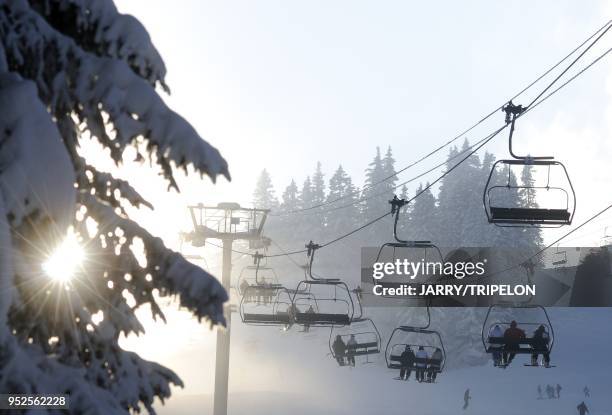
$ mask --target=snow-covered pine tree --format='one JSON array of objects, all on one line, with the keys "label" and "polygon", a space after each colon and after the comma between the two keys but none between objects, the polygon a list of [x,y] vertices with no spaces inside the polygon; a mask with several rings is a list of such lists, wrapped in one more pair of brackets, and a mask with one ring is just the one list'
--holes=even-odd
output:
[{"label": "snow-covered pine tree", "polygon": [[325,202],[325,186],[324,175],[322,171],[322,166],[320,162],[317,162],[315,172],[312,177],[312,199],[313,205],[319,205]]},{"label": "snow-covered pine tree", "polygon": [[286,188],[282,195],[282,202],[280,206],[280,212],[293,212],[299,208],[299,199],[298,188],[294,180],[292,179],[290,184]]},{"label": "snow-covered pine tree", "polygon": [[406,185],[405,184],[401,186],[400,193],[400,198],[406,200],[408,197],[408,189]]},{"label": "snow-covered pine tree", "polygon": [[362,222],[366,222],[383,214],[388,211],[388,204],[384,197],[374,196],[381,192],[378,187],[373,185],[381,181],[385,176],[383,164],[379,146],[376,149],[376,155],[366,170],[366,177],[362,196],[367,199],[363,202],[362,211]]},{"label": "snow-covered pine tree", "polygon": [[314,205],[313,190],[312,182],[309,175],[307,176],[303,183],[302,188],[299,195],[299,209],[306,209]]},{"label": "snow-covered pine tree", "polygon": [[[455,172],[460,179],[458,192],[463,195],[462,205],[456,207],[455,215],[461,222],[461,246],[483,246],[487,245],[487,236],[491,234],[492,229],[486,219],[482,205],[482,188],[485,182],[482,179],[482,167],[480,159],[477,154],[473,154],[466,159]],[[456,162],[463,159],[471,150],[468,140],[465,138],[461,151],[463,155]]]},{"label": "snow-covered pine tree", "polygon": [[263,169],[257,181],[255,189],[253,195],[253,205],[258,208],[266,209],[270,209],[278,207],[278,201],[275,195],[275,192],[270,175],[266,169]]},{"label": "snow-covered pine tree", "polygon": [[290,184],[286,187],[282,194],[282,200],[275,211],[278,215],[273,213],[269,218],[266,227],[266,235],[271,237],[278,244],[285,246],[295,244],[294,240],[295,236],[294,233],[297,221],[296,220],[297,215],[293,213],[300,208],[299,194],[297,185],[293,179]]},{"label": "snow-covered pine tree", "polygon": [[[329,182],[329,192],[327,198],[329,202],[343,198],[329,206],[333,208],[326,213],[327,235],[330,239],[349,232],[359,225],[358,221],[359,217],[359,210],[357,200],[359,196],[358,191],[354,185],[351,178],[340,165],[331,178]],[[347,206],[340,209],[333,209],[339,206]]]},{"label": "snow-covered pine tree", "polygon": [[[531,165],[525,165],[521,172],[521,184],[526,187],[519,190],[519,197],[521,201],[520,203],[522,207],[537,208],[538,204],[536,198],[536,191],[532,188],[535,183],[532,172],[533,169]],[[543,240],[540,228],[531,227],[522,229],[522,237],[527,248],[528,249],[533,249],[542,246]]]},{"label": "snow-covered pine tree", "polygon": [[[164,246],[163,242],[129,219],[125,211],[125,204],[150,206],[130,184],[92,166],[78,151],[83,137],[95,137],[118,165],[128,147],[136,150],[139,160],[147,156],[159,168],[171,187],[176,189],[175,170],[189,168],[214,180],[219,174],[229,178],[227,164],[218,151],[201,138],[189,123],[167,107],[156,91],[156,85],[168,92],[164,80],[166,68],[143,26],[134,17],[120,14],[110,0],[0,0],[0,229],[0,392],[5,393],[53,393],[70,394],[70,413],[110,415],[125,414],[145,408],[151,413],[155,396],[162,400],[170,396],[170,384],[181,385],[181,380],[170,370],[122,349],[117,342],[120,334],[143,333],[134,311],[148,304],[154,317],[165,318],[154,296],[178,296],[181,305],[212,324],[224,323],[223,306],[228,294],[214,277]],[[68,283],[52,282],[41,270],[49,250],[58,245],[71,225],[90,259]]]},{"label": "snow-covered pine tree", "polygon": [[[453,172],[442,179],[440,183],[440,189],[438,193],[438,201],[439,211],[438,222],[442,232],[440,240],[436,242],[443,246],[452,246],[460,244],[460,240],[461,230],[460,225],[457,221],[457,211],[463,202],[463,198],[459,191],[459,187],[461,180],[457,172]],[[458,147],[454,146],[450,148],[446,164],[446,171],[453,167],[460,159]]]},{"label": "snow-covered pine tree", "polygon": [[380,187],[379,192],[386,192],[386,198],[387,196],[389,201],[396,193],[396,184],[398,180],[395,169],[395,159],[394,159],[391,147],[389,146],[385,155],[382,162],[383,172],[383,179],[387,179],[378,187]]},{"label": "snow-covered pine tree", "polygon": [[305,218],[312,228],[314,232],[309,234],[314,238],[318,240],[324,236],[326,223],[325,222],[325,215],[323,211],[324,207],[320,206],[325,203],[326,197],[325,181],[321,163],[317,162],[316,168],[312,178],[312,204],[309,206],[319,206],[309,211]]},{"label": "snow-covered pine tree", "polygon": [[404,222],[406,223],[405,230],[406,233],[400,235],[404,238],[415,240],[430,240],[439,245],[440,232],[439,234],[439,215],[435,197],[429,188],[424,191],[423,185],[419,185],[415,193],[420,195],[410,205],[410,213],[409,220]]}]

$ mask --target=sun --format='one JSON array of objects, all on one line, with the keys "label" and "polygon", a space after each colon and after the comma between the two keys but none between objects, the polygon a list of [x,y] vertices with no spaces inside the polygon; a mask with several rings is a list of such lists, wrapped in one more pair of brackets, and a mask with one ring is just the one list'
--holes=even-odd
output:
[{"label": "sun", "polygon": [[82,264],[85,256],[83,249],[78,242],[76,236],[73,232],[69,232],[64,241],[57,247],[55,251],[50,254],[42,266],[45,273],[52,279],[56,281],[65,283],[71,280],[74,276],[76,272]]}]

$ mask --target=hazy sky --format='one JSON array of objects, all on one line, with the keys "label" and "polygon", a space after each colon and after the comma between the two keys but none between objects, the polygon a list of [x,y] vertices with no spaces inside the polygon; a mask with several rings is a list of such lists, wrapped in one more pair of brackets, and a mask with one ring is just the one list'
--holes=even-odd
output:
[{"label": "hazy sky", "polygon": [[[170,239],[175,233],[186,201],[236,200],[248,206],[256,176],[265,167],[272,173],[278,196],[293,177],[301,182],[320,160],[328,177],[340,162],[359,184],[377,146],[392,146],[399,168],[439,145],[498,106],[586,38],[612,16],[612,8],[604,2],[550,1],[477,2],[355,1],[205,1],[117,0],[120,11],[137,16],[149,31],[168,68],[167,82],[174,92],[165,100],[195,126],[202,136],[218,147],[229,161],[233,183],[214,186],[193,179],[183,183],[183,196],[167,196],[164,184],[140,168],[136,184],[156,205],[156,212],[142,212],[142,221],[154,232]],[[612,148],[612,76],[609,57],[553,99],[520,121],[517,132],[520,153],[553,154],[566,164],[578,194],[577,224],[602,206],[612,203],[610,189]],[[607,218],[583,232],[585,237],[570,244],[598,242]],[[500,158],[508,155],[505,134],[486,148]],[[475,141],[503,122],[502,112],[491,123],[468,137]],[[404,180],[440,161],[435,158],[420,168],[401,175]],[[612,32],[596,50],[612,46]],[[515,102],[526,104],[541,85],[529,95]],[[546,233],[548,240],[567,229]],[[172,361],[181,366],[179,350]]]},{"label": "hazy sky", "polygon": [[[611,14],[602,2],[549,1],[504,3],[500,2],[313,1],[309,2],[265,1],[182,1],[169,4],[160,0],[117,1],[120,11],[133,14],[144,23],[165,60],[168,70],[167,80],[173,92],[166,102],[193,123],[202,136],[218,147],[229,161],[233,180],[228,186],[223,179],[215,188],[199,181],[189,181],[180,199],[158,198],[175,210],[181,200],[215,202],[234,199],[248,206],[256,176],[265,167],[272,173],[278,196],[293,177],[300,183],[320,160],[328,178],[340,162],[359,184],[377,146],[392,146],[399,168],[461,131],[510,97],[603,24]],[[606,162],[612,154],[612,145],[608,139],[611,89],[609,62],[605,61],[550,102],[521,120],[517,133],[522,152],[551,152],[567,164],[579,194],[578,221],[592,211],[587,206],[598,207],[608,201],[591,185],[609,183],[611,174]],[[507,155],[505,137],[500,136],[486,148],[501,158]],[[487,127],[468,135],[473,142],[504,121],[500,112]],[[439,161],[433,158],[425,164],[399,176],[404,180]],[[147,181],[155,200],[160,184]],[[543,84],[517,102],[526,104]],[[609,37],[603,40],[601,47],[612,44]]]}]

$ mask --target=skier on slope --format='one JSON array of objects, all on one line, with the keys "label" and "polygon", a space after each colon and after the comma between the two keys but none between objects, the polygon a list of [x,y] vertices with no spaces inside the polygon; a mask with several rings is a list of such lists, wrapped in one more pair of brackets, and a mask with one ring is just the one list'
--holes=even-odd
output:
[{"label": "skier on slope", "polygon": [[560,393],[562,389],[561,385],[559,384],[557,384],[556,387],[556,398],[559,399],[560,399]]},{"label": "skier on slope", "polygon": [[470,395],[470,390],[469,388],[465,390],[464,397],[464,403],[463,410],[465,410],[468,408],[470,399],[472,398]]},{"label": "skier on slope", "polygon": [[590,412],[589,411],[588,408],[584,402],[584,401],[582,402],[577,407],[577,408],[579,415],[585,415]]},{"label": "skier on slope", "polygon": [[538,384],[537,390],[538,394],[538,399],[542,399],[542,389],[541,385]]},{"label": "skier on slope", "polygon": [[590,396],[590,391],[588,387],[589,386],[585,386],[583,390],[583,391],[585,398],[591,397]]}]

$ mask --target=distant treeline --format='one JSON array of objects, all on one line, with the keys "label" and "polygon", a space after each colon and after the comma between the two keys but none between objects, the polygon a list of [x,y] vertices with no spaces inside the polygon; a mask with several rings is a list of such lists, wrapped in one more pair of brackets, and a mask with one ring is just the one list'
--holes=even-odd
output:
[{"label": "distant treeline", "polygon": [[[253,202],[256,207],[271,208],[273,213],[266,227],[265,233],[289,249],[298,248],[310,239],[320,242],[324,242],[346,233],[389,211],[388,201],[395,195],[408,200],[414,193],[408,194],[408,187],[402,182],[431,167],[424,163],[421,169],[410,169],[396,177],[396,163],[390,146],[383,156],[378,147],[371,163],[365,169],[364,187],[360,190],[340,164],[327,181],[320,162],[316,164],[314,173],[303,180],[300,187],[293,179],[283,191],[279,200],[268,171],[264,169],[259,176],[253,195]],[[491,225],[487,222],[482,202],[482,193],[491,168],[495,160],[492,154],[486,152],[482,158],[473,154],[456,169],[435,185],[433,193],[429,188],[406,207],[400,222],[400,234],[407,239],[430,240],[441,246],[508,246],[525,249],[527,253],[542,244],[541,231],[533,228],[502,228]],[[392,220],[381,221],[351,237],[346,243],[350,246],[375,246],[392,239]],[[469,145],[467,139],[461,147],[450,148],[444,169],[439,169],[435,177],[452,167],[468,153]],[[516,205],[535,205],[528,190],[520,190],[508,195]],[[530,167],[526,167],[518,180],[522,183],[532,183]],[[416,192],[420,193],[429,183],[418,185]],[[503,181],[503,177],[494,177],[492,181]]]}]

